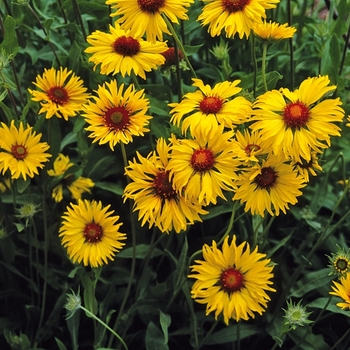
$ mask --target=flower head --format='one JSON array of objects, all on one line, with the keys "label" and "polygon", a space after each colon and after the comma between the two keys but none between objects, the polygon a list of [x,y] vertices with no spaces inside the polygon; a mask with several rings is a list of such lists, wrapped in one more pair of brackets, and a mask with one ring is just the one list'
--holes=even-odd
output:
[{"label": "flower head", "polygon": [[67,315],[66,318],[67,320],[72,317],[75,313],[75,312],[81,308],[81,302],[80,291],[78,290],[77,294],[72,290],[70,291],[73,293],[69,294],[69,293],[65,295],[67,295],[66,302],[64,306],[64,307],[67,311]]},{"label": "flower head", "polygon": [[285,39],[292,38],[295,32],[296,32],[296,28],[290,26],[289,27],[287,23],[283,24],[276,23],[271,21],[267,22],[264,20],[260,22],[256,22],[253,26],[253,31],[256,36],[260,39],[264,41],[276,41]]},{"label": "flower head", "polygon": [[59,236],[62,240],[62,245],[67,248],[68,255],[74,263],[79,263],[83,262],[84,266],[98,267],[104,264],[108,264],[108,259],[113,260],[116,253],[126,244],[120,241],[126,239],[126,235],[118,230],[123,223],[118,223],[119,216],[113,216],[114,211],[109,211],[110,205],[103,207],[101,202],[83,200],[79,200],[77,204],[71,203],[62,217],[62,224],[59,230]]},{"label": "flower head", "polygon": [[138,160],[129,161],[129,165],[125,170],[127,176],[132,180],[126,187],[124,191],[124,200],[128,198],[134,200],[134,210],[139,210],[139,220],[143,226],[147,221],[150,227],[154,225],[164,232],[169,233],[173,228],[177,234],[186,229],[188,225],[192,224],[196,221],[202,221],[199,215],[207,213],[197,201],[192,201],[186,200],[181,194],[174,189],[169,172],[166,168],[168,164],[169,152],[169,148],[164,139],[159,139],[156,147],[156,151],[152,152],[145,158],[137,153]]},{"label": "flower head", "polygon": [[262,161],[262,165],[258,163],[244,171],[242,173],[236,183],[238,187],[232,200],[240,200],[241,203],[245,203],[245,211],[251,211],[252,215],[257,214],[264,216],[266,210],[272,215],[278,216],[281,212],[286,213],[286,209],[289,209],[289,204],[293,204],[297,203],[297,197],[303,193],[299,189],[305,186],[304,179],[295,172],[290,164],[286,163],[285,160],[271,154],[267,159]]},{"label": "flower head", "polygon": [[141,37],[145,34],[148,41],[154,42],[158,39],[163,42],[163,34],[171,35],[171,34],[163,17],[164,15],[172,22],[178,24],[180,19],[183,20],[188,20],[187,9],[195,0],[185,0],[181,1],[177,0],[107,0],[106,4],[117,10],[110,15],[113,16],[118,16],[117,23],[121,24],[122,28],[130,31],[132,35]]},{"label": "flower head", "polygon": [[108,143],[112,151],[117,143],[122,142],[126,144],[133,141],[133,136],[142,136],[150,130],[146,128],[152,116],[146,115],[149,105],[149,100],[144,97],[144,90],[137,91],[132,83],[124,92],[124,83],[118,87],[116,80],[112,80],[109,84],[108,82],[98,87],[97,96],[93,97],[94,101],[89,101],[89,103],[83,106],[84,110],[83,116],[89,125],[86,130],[91,132],[89,137],[94,138],[93,142],[99,142],[100,145]]},{"label": "flower head", "polygon": [[73,199],[77,200],[81,198],[83,193],[87,192],[90,193],[90,188],[94,187],[94,182],[90,178],[86,178],[82,176],[77,177],[72,173],[67,173],[68,169],[74,166],[74,163],[71,162],[68,156],[66,156],[60,153],[55,160],[53,165],[53,169],[48,170],[48,175],[53,177],[60,178],[58,185],[53,188],[52,195],[53,199],[57,202],[61,202],[63,199],[63,193],[65,188],[67,188],[71,194]]},{"label": "flower head", "polygon": [[333,99],[326,99],[318,103],[318,101],[328,93],[336,88],[336,86],[328,86],[330,81],[327,76],[318,76],[320,77],[309,78],[303,81],[298,89],[292,92],[288,89],[283,88],[276,90],[269,91],[259,97],[253,107],[255,107],[254,114],[251,120],[256,122],[250,126],[255,131],[262,130],[265,138],[271,140],[273,151],[276,155],[283,153],[286,158],[291,157],[293,161],[297,162],[310,161],[312,156],[312,151],[321,152],[319,148],[325,148],[330,145],[330,136],[340,136],[340,128],[332,123],[337,122],[341,122],[344,116],[344,110],[339,106],[342,104],[339,98]]},{"label": "flower head", "polygon": [[228,128],[233,128],[235,124],[242,124],[251,114],[251,103],[242,96],[237,96],[232,99],[233,96],[239,93],[242,89],[236,85],[240,84],[240,80],[236,80],[232,82],[227,81],[216,84],[213,89],[208,85],[204,85],[203,81],[199,79],[193,79],[193,86],[197,87],[197,90],[186,94],[180,103],[172,103],[168,105],[173,108],[170,112],[172,115],[171,122],[178,126],[181,126],[183,134],[189,129],[193,137],[205,137],[212,138],[216,131],[218,124]]},{"label": "flower head", "polygon": [[340,279],[340,283],[333,281],[334,285],[335,286],[332,286],[333,291],[329,292],[329,294],[339,297],[343,299],[343,302],[340,302],[336,304],[339,307],[343,309],[350,309],[350,273],[347,273],[346,276],[341,277]]},{"label": "flower head", "polygon": [[301,162],[295,162],[293,165],[294,167],[300,175],[304,178],[305,182],[309,182],[310,178],[310,175],[315,176],[317,176],[316,170],[319,171],[323,171],[321,166],[319,165],[318,160],[318,155],[315,151],[311,151],[311,158],[309,161],[305,161],[302,157]]},{"label": "flower head", "polygon": [[201,21],[202,26],[209,25],[208,32],[213,36],[219,36],[224,29],[227,37],[233,37],[237,32],[241,40],[244,36],[248,37],[255,23],[266,17],[266,9],[275,8],[280,1],[281,0],[203,0],[208,3],[206,4],[197,20]]},{"label": "flower head", "polygon": [[269,280],[273,277],[273,266],[270,265],[270,259],[266,259],[266,254],[258,253],[258,246],[252,252],[248,243],[244,242],[239,245],[236,244],[236,237],[234,236],[230,244],[228,236],[224,240],[222,250],[218,249],[215,241],[212,242],[212,246],[203,245],[203,254],[204,260],[195,260],[196,265],[190,266],[192,274],[187,277],[197,279],[192,288],[191,293],[196,302],[203,304],[207,304],[206,309],[206,315],[215,310],[215,319],[223,312],[224,322],[228,325],[229,319],[233,319],[237,321],[241,319],[246,320],[250,318],[255,318],[255,311],[261,315],[264,311],[270,298],[266,293],[266,291],[276,292],[270,285],[273,283]]},{"label": "flower head", "polygon": [[160,42],[151,43],[140,38],[140,36],[132,35],[129,31],[125,31],[117,24],[114,26],[109,26],[110,32],[106,33],[98,30],[94,32],[87,37],[87,41],[91,46],[85,49],[86,53],[93,54],[88,60],[94,63],[94,70],[97,65],[101,64],[100,70],[102,74],[115,74],[119,73],[124,77],[126,75],[130,76],[132,72],[146,80],[145,72],[149,72],[153,69],[156,69],[166,61],[162,53],[168,49],[166,43]]},{"label": "flower head", "polygon": [[5,123],[1,122],[0,133],[0,169],[3,175],[8,170],[10,171],[12,179],[18,179],[21,175],[25,181],[28,175],[32,179],[36,173],[38,175],[38,168],[42,168],[44,167],[43,163],[48,161],[48,158],[52,156],[45,152],[49,149],[49,145],[45,142],[40,142],[41,135],[32,130],[32,127],[26,125],[26,129],[21,121],[18,129],[17,127],[16,127],[13,120],[12,120],[9,128]]},{"label": "flower head", "polygon": [[345,250],[347,249],[338,246],[336,253],[331,253],[331,256],[328,256],[329,261],[330,265],[327,266],[331,269],[330,275],[333,274],[338,276],[339,277],[343,276],[344,278],[349,272],[350,274],[350,249]]},{"label": "flower head", "polygon": [[32,96],[32,100],[35,101],[40,102],[41,106],[39,113],[46,113],[46,118],[49,119],[54,116],[68,120],[68,118],[76,116],[81,107],[87,100],[90,94],[86,93],[87,89],[83,85],[83,81],[70,70],[69,72],[67,68],[60,67],[59,71],[53,68],[45,69],[42,76],[38,75],[35,82],[33,82],[41,91],[28,89]]},{"label": "flower head", "polygon": [[193,140],[187,139],[174,139],[171,148],[170,160],[166,169],[169,170],[172,181],[175,189],[181,193],[189,200],[198,200],[200,204],[207,205],[211,203],[216,204],[218,196],[225,199],[223,191],[233,191],[235,187],[234,181],[237,177],[235,171],[240,163],[236,157],[232,143],[233,131],[223,132],[223,127],[219,127],[214,135],[210,138],[201,137]]},{"label": "flower head", "polygon": [[306,307],[302,306],[301,304],[302,300],[301,300],[296,304],[292,302],[292,300],[288,301],[290,302],[287,301],[287,310],[283,309],[285,311],[285,315],[283,316],[285,319],[284,325],[288,325],[291,329],[295,330],[298,326],[303,326],[307,324],[312,323],[312,321],[308,320],[308,318],[311,313],[306,312]]}]

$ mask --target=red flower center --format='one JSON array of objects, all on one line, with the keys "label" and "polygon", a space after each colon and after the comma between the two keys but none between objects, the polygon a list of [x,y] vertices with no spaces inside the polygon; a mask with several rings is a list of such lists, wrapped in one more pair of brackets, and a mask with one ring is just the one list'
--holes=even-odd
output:
[{"label": "red flower center", "polygon": [[222,273],[220,277],[220,284],[224,291],[228,292],[226,293],[231,293],[239,290],[243,288],[244,286],[244,278],[241,272],[231,267],[224,271]]},{"label": "red flower center", "polygon": [[153,188],[157,196],[161,198],[162,199],[171,199],[176,197],[177,196],[176,192],[173,188],[169,178],[169,171],[160,171],[156,176],[153,182]]},{"label": "red flower center", "polygon": [[227,10],[230,13],[234,13],[242,11],[250,2],[250,0],[222,0],[222,4],[223,8]]},{"label": "red flower center", "polygon": [[207,114],[216,113],[220,111],[223,105],[223,100],[217,97],[213,96],[207,96],[203,98],[199,105],[199,109],[205,114]]},{"label": "red flower center", "polygon": [[[176,52],[174,47],[171,47],[161,54],[165,57],[166,60],[164,64],[166,66],[171,66],[176,64]],[[184,57],[182,50],[178,50],[178,57],[179,61],[185,58]]]},{"label": "red flower center", "polygon": [[308,107],[303,103],[299,101],[295,101],[297,102],[292,102],[287,104],[284,109],[283,114],[283,118],[286,125],[291,128],[298,128],[302,127],[306,124],[309,119],[310,115],[310,111]]},{"label": "red flower center", "polygon": [[159,9],[163,7],[165,2],[165,0],[138,0],[138,5],[141,10],[141,11],[153,14],[159,11]]},{"label": "red flower center", "polygon": [[131,57],[139,53],[140,51],[140,45],[139,41],[131,37],[121,36],[114,41],[113,46],[114,51],[119,54],[123,56],[127,56]]},{"label": "red flower center", "polygon": [[253,151],[257,151],[261,149],[261,147],[255,144],[248,144],[244,149],[246,154],[250,156]]},{"label": "red flower center", "polygon": [[90,243],[95,243],[102,240],[101,239],[103,234],[102,228],[101,226],[97,224],[92,222],[92,223],[86,225],[83,232],[85,239]]},{"label": "red flower center", "polygon": [[266,167],[261,169],[261,174],[257,175],[254,181],[260,188],[269,190],[270,189],[275,186],[278,176],[277,172],[271,167]]},{"label": "red flower center", "polygon": [[205,148],[201,148],[196,150],[192,154],[190,162],[193,169],[197,172],[204,172],[209,170],[213,167],[215,160],[214,153],[210,150]]},{"label": "red flower center", "polygon": [[16,144],[11,147],[11,152],[14,157],[19,160],[23,160],[28,154],[27,148],[25,146]]},{"label": "red flower center", "polygon": [[111,129],[114,130],[122,130],[126,128],[129,124],[130,116],[128,111],[123,107],[113,107],[106,112],[105,117],[105,125]]},{"label": "red flower center", "polygon": [[55,103],[62,105],[66,104],[67,103],[69,99],[67,91],[62,87],[55,86],[57,87],[53,87],[48,91],[48,95],[49,99]]}]

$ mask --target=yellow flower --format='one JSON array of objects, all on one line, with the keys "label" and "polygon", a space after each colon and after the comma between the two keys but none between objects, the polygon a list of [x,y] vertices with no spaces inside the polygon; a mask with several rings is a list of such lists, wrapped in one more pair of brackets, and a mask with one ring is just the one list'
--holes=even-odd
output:
[{"label": "yellow flower", "polygon": [[83,85],[83,81],[71,71],[61,68],[58,72],[54,68],[46,69],[45,68],[42,76],[38,75],[36,78],[36,82],[32,82],[42,91],[39,91],[28,89],[32,96],[33,101],[41,102],[41,108],[38,113],[46,113],[46,118],[49,119],[55,116],[59,118],[63,118],[67,121],[69,117],[74,117],[81,110],[81,106],[86,102],[90,94],[86,93],[87,89]]},{"label": "yellow flower", "polygon": [[195,260],[196,265],[191,266],[192,272],[188,277],[197,279],[192,288],[191,293],[196,302],[203,304],[207,304],[206,309],[206,315],[215,310],[215,320],[222,312],[224,321],[228,326],[230,318],[238,321],[242,319],[247,320],[255,317],[256,312],[262,315],[270,298],[265,291],[275,292],[276,290],[270,286],[273,282],[269,280],[273,277],[273,266],[270,265],[270,259],[266,259],[266,254],[258,253],[258,246],[252,252],[248,243],[244,242],[239,245],[236,244],[236,236],[233,236],[231,243],[228,242],[229,238],[225,238],[223,243],[222,250],[218,249],[215,241],[212,242],[212,246],[203,245],[203,254],[204,260]]},{"label": "yellow flower", "polygon": [[28,124],[25,129],[21,121],[18,129],[12,120],[9,128],[5,123],[1,122],[0,133],[0,169],[3,175],[8,170],[10,171],[12,179],[18,179],[21,175],[25,181],[28,175],[32,179],[36,173],[38,175],[38,168],[43,168],[44,167],[43,163],[48,161],[48,158],[52,156],[45,152],[49,149],[49,145],[45,142],[40,142],[41,134],[36,134]]},{"label": "yellow flower", "polygon": [[317,176],[317,174],[315,170],[319,171],[323,171],[321,166],[318,163],[318,156],[316,152],[312,151],[311,154],[311,159],[308,161],[302,160],[302,162],[297,162],[293,163],[294,169],[304,178],[305,182],[309,182],[310,180],[310,174],[313,176]]},{"label": "yellow flower", "polygon": [[247,171],[243,171],[236,183],[238,187],[232,200],[240,200],[241,203],[245,203],[245,212],[250,210],[253,215],[258,214],[263,217],[266,210],[272,215],[279,216],[280,210],[285,214],[287,209],[289,209],[289,204],[293,205],[297,203],[297,199],[302,193],[299,189],[305,186],[303,178],[294,171],[291,165],[284,162],[284,160],[271,154],[266,160],[263,160],[261,165],[257,164],[248,169]]},{"label": "yellow flower", "polygon": [[340,278],[340,283],[333,281],[334,285],[335,286],[332,286],[333,291],[328,294],[334,295],[343,299],[343,302],[340,302],[336,304],[339,308],[345,309],[349,308],[350,310],[350,273],[347,273],[346,275]]},{"label": "yellow flower", "polygon": [[111,216],[115,211],[109,211],[110,205],[103,207],[101,202],[84,200],[79,200],[77,204],[71,203],[62,217],[62,224],[59,230],[59,236],[62,240],[62,245],[67,248],[68,254],[73,263],[79,263],[83,262],[84,266],[98,267],[104,264],[108,264],[108,260],[114,260],[115,254],[126,244],[120,241],[126,239],[126,235],[118,231],[122,223],[117,223],[120,216]]},{"label": "yellow flower", "polygon": [[88,60],[94,63],[94,71],[97,65],[101,64],[100,72],[107,75],[111,73],[114,75],[120,73],[123,77],[132,75],[132,72],[146,80],[145,72],[149,72],[153,69],[156,69],[165,62],[165,57],[161,54],[166,51],[167,47],[166,43],[160,42],[151,43],[140,38],[139,36],[133,35],[128,31],[124,31],[117,23],[114,27],[109,25],[110,33],[107,33],[97,30],[87,37],[87,41],[91,45],[84,51],[93,55]]},{"label": "yellow flower", "polygon": [[310,161],[312,152],[313,151],[320,153],[320,148],[325,148],[330,146],[330,136],[340,136],[340,128],[333,123],[342,121],[344,116],[344,110],[339,106],[342,104],[339,98],[333,99],[326,99],[320,102],[317,102],[328,93],[337,87],[333,85],[328,87],[330,81],[327,76],[318,76],[320,77],[308,78],[301,83],[300,87],[292,92],[285,88],[269,91],[259,97],[254,105],[255,109],[253,113],[255,115],[250,119],[256,122],[250,126],[254,131],[262,130],[264,137],[272,142],[273,151],[276,155],[282,153],[286,158],[291,157],[294,162]]},{"label": "yellow flower", "polygon": [[182,131],[184,135],[189,128],[193,137],[206,137],[211,138],[215,134],[217,127],[221,124],[225,127],[230,128],[234,127],[234,124],[241,124],[250,116],[252,111],[250,102],[241,96],[230,99],[230,98],[240,92],[242,89],[236,86],[240,83],[240,79],[232,82],[225,81],[217,84],[212,88],[208,85],[204,85],[202,80],[198,79],[193,79],[193,86],[199,88],[194,92],[190,92],[185,95],[180,103],[172,103],[168,105],[173,108],[170,112],[172,115],[171,122],[178,126],[182,125]]},{"label": "yellow flower", "polygon": [[184,139],[174,140],[171,146],[171,153],[169,162],[166,169],[169,170],[174,187],[189,200],[198,200],[200,204],[207,205],[211,203],[216,204],[218,196],[225,199],[223,191],[233,191],[235,187],[234,181],[237,177],[235,171],[239,164],[239,162],[234,151],[232,140],[233,135],[233,131],[223,132],[222,125],[211,138]]},{"label": "yellow flower", "polygon": [[75,165],[70,161],[69,157],[62,154],[59,154],[55,160],[53,165],[53,169],[48,170],[48,175],[54,177],[61,177],[59,184],[53,188],[52,195],[53,199],[57,202],[61,202],[63,199],[63,192],[65,187],[71,192],[72,198],[76,200],[81,199],[83,193],[87,192],[91,194],[90,188],[94,186],[94,182],[90,178],[86,178],[81,176],[75,177],[74,173],[66,173],[68,169]]},{"label": "yellow flower", "polygon": [[98,87],[97,96],[93,96],[94,102],[89,100],[89,103],[83,106],[84,110],[83,116],[89,125],[86,130],[91,132],[89,137],[94,138],[93,142],[99,142],[100,145],[108,143],[112,151],[117,143],[121,142],[126,144],[133,141],[133,136],[142,136],[150,130],[146,127],[152,117],[146,114],[149,106],[149,100],[144,97],[144,90],[137,91],[132,83],[123,93],[124,87],[122,83],[118,88],[116,80],[112,80],[109,84],[108,82]]},{"label": "yellow flower", "polygon": [[267,22],[264,20],[260,22],[256,22],[253,26],[253,31],[255,35],[259,38],[264,41],[276,41],[285,39],[292,38],[295,32],[296,32],[296,28],[290,26],[289,27],[287,23],[283,24],[276,23],[271,21]]},{"label": "yellow flower", "polygon": [[138,218],[142,226],[148,221],[150,228],[154,225],[159,228],[161,232],[169,233],[173,228],[177,234],[182,230],[186,230],[187,226],[197,221],[202,221],[199,214],[207,214],[196,201],[192,201],[186,200],[179,192],[175,191],[170,178],[168,170],[165,170],[168,164],[169,148],[164,139],[159,139],[156,147],[156,151],[152,152],[145,159],[137,151],[138,163],[135,158],[132,163],[131,160],[125,170],[126,175],[132,180],[126,187],[124,191],[124,202],[127,198],[134,200],[134,211],[139,210]]},{"label": "yellow flower", "polygon": [[226,37],[233,37],[237,32],[241,40],[244,35],[248,38],[251,30],[256,22],[261,21],[261,18],[266,18],[266,9],[275,8],[280,1],[281,0],[202,0],[207,3],[204,7],[198,19],[201,23],[204,26],[209,24],[208,31],[213,37],[220,35],[223,29],[226,31]]},{"label": "yellow flower", "polygon": [[188,16],[186,15],[187,9],[195,0],[185,0],[181,1],[177,0],[107,0],[106,4],[117,10],[110,16],[121,16],[117,19],[117,23],[121,23],[123,28],[130,29],[132,35],[140,37],[146,33],[146,37],[148,41],[154,42],[158,39],[163,42],[163,33],[170,35],[171,34],[163,17],[164,15],[172,22],[178,24],[180,19],[183,20],[187,20]]}]

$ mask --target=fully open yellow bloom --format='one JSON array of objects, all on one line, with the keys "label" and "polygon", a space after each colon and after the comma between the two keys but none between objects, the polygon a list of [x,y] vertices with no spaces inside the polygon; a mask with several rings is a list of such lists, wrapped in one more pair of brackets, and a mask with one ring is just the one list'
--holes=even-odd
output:
[{"label": "fully open yellow bloom", "polygon": [[171,122],[178,126],[181,126],[183,134],[189,129],[193,137],[206,137],[211,138],[215,133],[218,125],[222,125],[227,128],[232,128],[236,125],[245,122],[247,118],[251,115],[252,111],[250,102],[241,96],[232,97],[240,92],[242,89],[236,85],[240,84],[240,80],[236,80],[232,82],[227,81],[217,84],[212,88],[208,85],[204,85],[203,81],[199,79],[193,79],[193,86],[198,88],[195,92],[191,92],[184,95],[180,103],[172,103],[168,105],[173,108],[170,112],[172,114]]},{"label": "fully open yellow bloom", "polygon": [[336,304],[339,307],[343,309],[350,309],[350,273],[345,274],[347,275],[341,277],[340,279],[340,283],[333,281],[334,285],[335,286],[332,286],[333,291],[328,294],[334,295],[343,299],[343,302],[340,302]]},{"label": "fully open yellow bloom", "polygon": [[126,175],[132,180],[126,187],[124,191],[124,200],[128,198],[134,200],[134,209],[139,211],[138,218],[142,226],[148,221],[150,227],[154,225],[159,228],[161,232],[169,233],[173,229],[177,234],[186,229],[188,225],[192,224],[196,221],[202,221],[200,216],[207,213],[197,201],[186,200],[181,194],[175,190],[170,179],[169,170],[165,170],[168,164],[169,152],[169,148],[164,139],[159,139],[157,143],[156,151],[151,152],[145,159],[137,152],[138,162],[135,158],[132,163],[131,160],[125,170]]},{"label": "fully open yellow bloom", "polygon": [[227,37],[232,37],[237,33],[242,40],[243,36],[248,37],[255,23],[261,21],[261,18],[266,18],[266,9],[275,8],[280,1],[281,0],[202,0],[207,3],[204,7],[201,14],[198,18],[203,26],[209,25],[208,32],[213,36],[219,36],[224,29]]},{"label": "fully open yellow bloom", "polygon": [[83,81],[71,71],[69,71],[60,67],[59,72],[53,68],[45,69],[42,76],[38,75],[35,82],[33,82],[41,91],[28,89],[32,96],[31,100],[40,102],[41,106],[39,113],[46,113],[46,118],[49,119],[54,116],[68,120],[69,117],[74,117],[81,110],[81,106],[86,102],[90,94],[86,93],[87,88],[83,87]]},{"label": "fully open yellow bloom", "polygon": [[163,42],[163,33],[165,34],[172,35],[171,34],[163,17],[164,15],[172,22],[178,24],[180,19],[183,20],[188,20],[187,9],[195,0],[111,0],[107,0],[106,4],[110,5],[117,10],[110,15],[113,16],[119,16],[117,23],[127,30],[130,29],[132,35],[142,37],[145,33],[147,40],[154,42],[158,39]]},{"label": "fully open yellow bloom", "polygon": [[101,65],[99,70],[103,74],[115,74],[120,73],[124,78],[126,74],[129,76],[133,73],[146,80],[145,72],[149,72],[153,69],[156,69],[165,63],[165,57],[161,54],[168,49],[166,43],[160,42],[151,43],[142,39],[141,37],[131,34],[130,31],[125,31],[117,24],[114,27],[109,25],[110,33],[107,33],[97,30],[87,37],[87,41],[91,45],[85,49],[85,52],[93,55],[88,60],[94,63],[94,71],[97,65]]},{"label": "fully open yellow bloom", "polygon": [[116,80],[112,80],[109,84],[108,82],[98,87],[97,96],[93,97],[94,101],[89,101],[89,103],[83,106],[84,112],[82,115],[89,125],[86,130],[92,133],[88,136],[94,139],[93,142],[99,142],[100,145],[108,143],[111,149],[114,150],[114,146],[120,142],[128,143],[133,141],[133,136],[142,136],[150,130],[146,127],[152,117],[146,114],[149,106],[149,100],[144,97],[144,90],[137,91],[132,83],[124,92],[124,84],[118,86]]},{"label": "fully open yellow bloom", "polygon": [[286,158],[290,157],[293,161],[297,162],[310,161],[312,156],[312,151],[320,153],[322,148],[330,147],[330,136],[340,136],[340,128],[333,123],[342,121],[344,116],[344,110],[340,107],[342,103],[339,98],[333,99],[329,98],[319,102],[325,95],[337,87],[333,85],[329,86],[330,81],[328,76],[318,76],[320,77],[309,78],[303,81],[298,89],[294,90],[293,92],[286,88],[269,91],[258,97],[256,102],[253,107],[255,107],[251,120],[256,122],[250,126],[254,131],[261,130],[264,138],[271,141],[273,152],[277,155],[282,153]]},{"label": "fully open yellow bloom", "polygon": [[286,209],[289,209],[289,204],[293,204],[297,203],[297,197],[303,193],[299,189],[305,186],[304,178],[298,175],[297,171],[294,171],[292,166],[279,157],[271,155],[266,159],[262,161],[262,165],[258,163],[244,171],[240,175],[236,183],[238,187],[232,200],[240,200],[241,203],[245,203],[245,212],[250,210],[253,215],[257,214],[264,216],[266,211],[273,215],[279,215],[281,211],[286,213]]},{"label": "fully open yellow bloom", "polygon": [[296,28],[290,26],[289,27],[287,23],[283,24],[276,23],[271,21],[267,22],[264,20],[260,22],[256,22],[253,26],[253,31],[255,35],[259,38],[264,41],[276,41],[285,39],[292,38],[295,32],[296,32]]},{"label": "fully open yellow bloom", "polygon": [[188,277],[197,279],[192,288],[191,293],[196,302],[203,304],[207,304],[206,309],[206,315],[215,310],[215,320],[222,312],[224,321],[228,326],[230,318],[238,321],[242,319],[247,320],[255,317],[256,312],[261,315],[265,310],[270,299],[266,292],[275,292],[276,290],[270,286],[273,282],[269,280],[273,277],[273,266],[270,265],[270,259],[266,259],[266,254],[258,253],[258,246],[252,252],[248,243],[244,242],[239,245],[236,244],[236,236],[234,236],[230,244],[228,235],[224,240],[222,250],[218,249],[215,241],[212,242],[212,246],[204,245],[202,249],[204,260],[195,260],[196,265],[191,266],[191,273]]},{"label": "fully open yellow bloom", "polygon": [[73,262],[79,263],[83,262],[84,266],[98,267],[104,264],[108,264],[108,259],[113,260],[115,255],[125,244],[121,241],[126,239],[126,235],[118,230],[123,223],[118,223],[119,216],[113,216],[114,211],[109,211],[110,205],[103,207],[101,202],[84,200],[79,200],[77,204],[71,204],[62,217],[62,225],[59,230],[59,236],[62,240],[62,245],[67,248],[68,255]]},{"label": "fully open yellow bloom", "polygon": [[53,188],[52,195],[53,199],[57,202],[61,202],[63,199],[63,193],[65,186],[71,192],[72,198],[76,200],[81,199],[83,193],[87,192],[90,193],[90,188],[94,186],[94,182],[89,178],[81,176],[75,177],[74,173],[66,173],[68,169],[75,165],[70,161],[69,157],[62,154],[59,154],[55,160],[53,165],[53,169],[48,170],[48,175],[54,177],[61,177],[61,180],[59,184]]},{"label": "fully open yellow bloom", "polygon": [[8,170],[10,171],[12,179],[18,179],[21,175],[25,181],[28,175],[32,179],[36,173],[38,175],[38,168],[43,168],[44,164],[43,163],[48,161],[48,158],[52,156],[45,152],[49,149],[49,145],[45,142],[40,142],[41,134],[38,134],[29,126],[24,127],[21,121],[18,128],[16,127],[14,121],[12,120],[9,128],[5,123],[1,122],[0,133],[0,169],[3,175]]}]

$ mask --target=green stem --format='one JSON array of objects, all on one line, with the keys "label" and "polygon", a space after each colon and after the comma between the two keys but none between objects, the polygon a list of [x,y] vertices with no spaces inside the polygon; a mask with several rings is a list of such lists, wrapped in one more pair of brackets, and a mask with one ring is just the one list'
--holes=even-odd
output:
[{"label": "green stem", "polygon": [[215,329],[219,321],[220,320],[216,320],[212,325],[208,332],[206,332],[205,336],[203,338],[199,343],[195,349],[200,349],[205,341],[212,333]]},{"label": "green stem", "polygon": [[184,56],[184,58],[194,78],[198,77],[197,76],[196,73],[193,68],[189,60],[183,45],[176,33],[173,26],[172,25],[168,18],[164,15],[163,14],[163,18],[167,25],[167,26],[179,47],[182,52]]},{"label": "green stem", "polygon": [[350,327],[343,335],[329,350],[333,350],[336,349],[339,344],[341,344],[342,341],[347,338],[347,337],[350,333]]},{"label": "green stem", "polygon": [[[289,41],[290,61],[290,85],[291,89],[294,89],[294,59],[293,42],[293,38],[289,38],[288,41]],[[291,0],[288,0],[287,3],[288,21],[288,25],[291,26],[292,24],[292,15],[291,4]]]},{"label": "green stem", "polygon": [[79,6],[76,0],[72,0],[72,4],[73,4],[74,11],[77,17],[77,20],[81,28],[82,32],[82,34],[85,40],[86,40],[86,32],[84,26],[84,25],[81,14],[79,7]]},{"label": "green stem", "polygon": [[263,46],[262,61],[262,71],[261,73],[265,91],[267,92],[268,90],[268,88],[266,80],[266,64],[267,48],[268,44],[265,42],[263,42]]},{"label": "green stem", "polygon": [[253,66],[254,70],[253,83],[253,96],[256,97],[256,89],[257,79],[258,65],[256,56],[255,45],[256,40],[254,35],[252,35],[249,37],[251,44],[251,51]]},{"label": "green stem", "polygon": [[349,25],[346,37],[345,38],[344,48],[343,49],[341,61],[339,69],[339,75],[343,74],[342,73],[343,68],[345,63],[346,54],[348,49],[350,36],[350,22]]},{"label": "green stem", "polygon": [[80,306],[80,310],[81,308],[87,315],[95,320],[105,327],[108,330],[118,339],[126,350],[128,350],[128,348],[124,341],[123,340],[115,331],[99,318],[89,311],[89,310],[82,306]]}]

